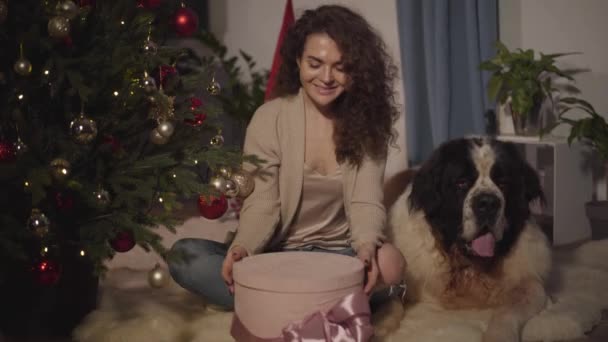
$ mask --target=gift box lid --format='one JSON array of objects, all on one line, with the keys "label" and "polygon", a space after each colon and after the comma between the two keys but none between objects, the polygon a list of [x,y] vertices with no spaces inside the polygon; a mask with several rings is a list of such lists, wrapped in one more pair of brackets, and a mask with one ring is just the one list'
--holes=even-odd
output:
[{"label": "gift box lid", "polygon": [[332,253],[314,252],[279,252],[277,253],[266,253],[248,257],[234,264],[233,275],[235,282],[239,285],[260,290],[291,293],[305,293],[331,291],[363,284],[364,275],[362,262],[356,258]]}]

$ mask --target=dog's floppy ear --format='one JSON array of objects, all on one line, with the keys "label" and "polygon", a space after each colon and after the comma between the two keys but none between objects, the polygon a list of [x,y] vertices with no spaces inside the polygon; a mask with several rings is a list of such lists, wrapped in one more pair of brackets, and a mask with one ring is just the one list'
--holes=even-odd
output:
[{"label": "dog's floppy ear", "polygon": [[535,170],[522,158],[521,162],[522,164],[522,173],[524,188],[524,192],[525,198],[529,203],[535,200],[539,200],[543,203],[545,203],[545,198],[539,178],[537,171]]},{"label": "dog's floppy ear", "polygon": [[416,173],[412,185],[412,190],[409,199],[410,208],[415,209],[422,209],[427,213],[435,211],[440,205],[441,196],[440,191],[441,183],[440,174],[442,169],[439,164],[442,162],[439,152],[435,151],[429,160],[424,163]]}]

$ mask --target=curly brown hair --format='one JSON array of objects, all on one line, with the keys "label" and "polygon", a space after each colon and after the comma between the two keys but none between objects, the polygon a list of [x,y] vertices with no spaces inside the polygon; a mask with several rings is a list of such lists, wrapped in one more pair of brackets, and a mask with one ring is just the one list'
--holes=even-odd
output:
[{"label": "curly brown hair", "polygon": [[282,45],[281,52],[282,63],[278,75],[277,84],[273,95],[279,97],[297,94],[301,86],[297,61],[302,56],[307,37],[312,34],[325,33],[335,41],[341,52],[344,69],[350,80],[349,85],[344,93],[332,103],[332,113],[334,117],[334,139],[336,146],[336,155],[338,162],[347,161],[356,165],[360,164],[365,155],[377,160],[386,157],[389,143],[393,143],[395,136],[393,125],[399,114],[394,95],[393,84],[397,71],[382,39],[362,16],[345,7],[334,5],[326,5],[310,10],[306,10],[303,14],[288,31]]}]

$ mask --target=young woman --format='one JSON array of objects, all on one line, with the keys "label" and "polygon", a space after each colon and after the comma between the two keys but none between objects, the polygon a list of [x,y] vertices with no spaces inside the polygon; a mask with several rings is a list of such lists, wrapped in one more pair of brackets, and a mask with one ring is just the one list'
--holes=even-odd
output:
[{"label": "young woman", "polygon": [[395,285],[400,282],[404,263],[401,253],[391,245],[384,243],[385,211],[383,204],[383,180],[388,146],[393,137],[392,125],[398,114],[393,92],[395,70],[382,40],[361,16],[342,6],[323,6],[305,11],[288,32],[281,51],[282,61],[274,100],[267,102],[256,111],[247,129],[243,153],[256,155],[266,162],[259,166],[243,165],[255,178],[255,190],[244,202],[235,239],[230,246],[202,239],[186,239],[176,242],[173,248],[195,257],[187,263],[170,263],[172,277],[182,286],[205,297],[209,302],[227,308],[233,308],[232,266],[244,257],[268,251],[282,251],[299,250],[336,253],[358,257],[366,266],[365,292],[369,294],[377,284]]}]

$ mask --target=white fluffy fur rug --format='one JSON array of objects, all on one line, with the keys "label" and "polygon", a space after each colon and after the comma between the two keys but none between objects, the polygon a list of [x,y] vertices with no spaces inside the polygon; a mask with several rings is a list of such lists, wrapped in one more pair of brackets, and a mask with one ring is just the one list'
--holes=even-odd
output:
[{"label": "white fluffy fur rug", "polygon": [[[147,287],[147,272],[124,269],[110,271],[104,282],[99,308],[90,314],[74,333],[74,339],[83,342],[159,341],[190,341],[194,342],[213,341],[233,341],[229,334],[231,314],[207,309],[201,300],[187,293],[173,283],[159,290]],[[608,308],[608,240],[589,242],[573,250],[555,251],[554,256],[554,269],[548,289],[552,301],[543,312],[529,321],[522,334],[525,341],[559,341],[583,337],[601,318],[601,311]],[[387,341],[418,342],[446,340],[456,342],[478,342],[492,312],[488,311],[447,311],[422,303],[409,307],[399,329]]]}]

